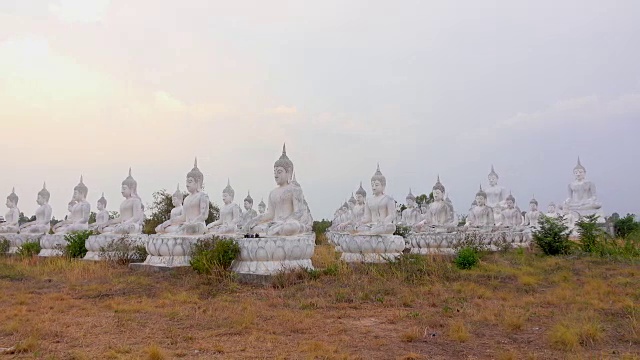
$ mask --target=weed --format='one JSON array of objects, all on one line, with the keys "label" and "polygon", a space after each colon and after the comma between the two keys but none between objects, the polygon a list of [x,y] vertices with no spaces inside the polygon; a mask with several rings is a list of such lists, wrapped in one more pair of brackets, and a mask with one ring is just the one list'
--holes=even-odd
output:
[{"label": "weed", "polygon": [[86,255],[87,251],[86,244],[86,240],[94,233],[90,230],[83,231],[71,232],[65,235],[64,238],[67,243],[63,250],[63,255],[69,258],[82,258]]},{"label": "weed", "polygon": [[533,232],[533,242],[547,255],[557,255],[570,253],[571,243],[569,239],[569,229],[564,223],[564,217],[555,218],[544,216],[539,221],[539,228]]},{"label": "weed", "polygon": [[141,262],[145,260],[148,255],[145,246],[141,244],[134,238],[124,235],[123,237],[113,240],[105,246],[101,247],[99,253],[100,258],[105,260],[108,262],[123,265],[134,262]]},{"label": "weed", "polygon": [[4,238],[3,237],[1,241],[0,239],[0,254],[8,253],[10,246],[11,245],[9,240]]},{"label": "weed", "polygon": [[469,332],[466,326],[463,321],[459,320],[455,320],[450,323],[448,331],[448,336],[453,340],[460,342],[465,342],[469,340],[470,336]]},{"label": "weed", "polygon": [[146,349],[147,355],[147,359],[150,360],[161,360],[165,359],[165,356],[161,349],[156,345],[151,345]]},{"label": "weed", "polygon": [[479,257],[478,253],[475,248],[469,247],[464,247],[458,251],[456,258],[454,260],[455,265],[460,269],[470,269],[477,265],[479,261]]},{"label": "weed", "polygon": [[31,257],[35,256],[39,254],[41,250],[41,246],[39,242],[35,241],[36,242],[27,242],[22,244],[18,249],[16,253],[18,255],[23,258]]},{"label": "weed", "polygon": [[210,274],[223,275],[231,267],[232,263],[240,253],[240,248],[236,240],[213,237],[212,238],[200,240],[193,245],[192,256],[190,263],[193,269],[199,273],[204,274]]}]

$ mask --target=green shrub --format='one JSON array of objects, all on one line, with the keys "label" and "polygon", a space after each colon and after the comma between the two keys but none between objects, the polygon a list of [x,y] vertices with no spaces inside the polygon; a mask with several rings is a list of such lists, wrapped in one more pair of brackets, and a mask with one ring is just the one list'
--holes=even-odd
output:
[{"label": "green shrub", "polygon": [[635,216],[632,214],[627,214],[625,217],[614,220],[614,228],[615,236],[619,238],[625,239],[629,236],[635,232],[640,231],[640,223],[635,221]]},{"label": "green shrub", "polygon": [[597,224],[598,216],[596,215],[589,215],[583,217],[577,221],[576,225],[578,229],[579,237],[579,243],[582,251],[589,253],[595,253],[602,248],[602,243],[606,234]]},{"label": "green shrub", "polygon": [[39,241],[34,241],[36,242],[27,242],[18,247],[16,254],[22,257],[29,257],[36,256],[40,253],[41,249],[41,246]]},{"label": "green shrub", "polygon": [[199,273],[204,274],[221,274],[225,272],[231,267],[232,263],[240,253],[240,248],[237,242],[231,239],[221,239],[213,236],[212,238],[200,240],[193,245],[192,256],[190,263],[193,269]]},{"label": "green shrub", "polygon": [[86,255],[87,251],[85,244],[87,239],[94,233],[90,230],[84,231],[76,231],[68,233],[64,237],[68,244],[63,249],[63,255],[69,258],[82,258]]},{"label": "green shrub", "polygon": [[8,252],[10,248],[10,241],[7,239],[2,238],[4,239],[0,240],[0,254],[8,253]]},{"label": "green shrub", "polygon": [[395,230],[394,235],[398,235],[404,237],[402,238],[406,238],[408,236],[412,229],[410,226],[398,225],[397,225]]},{"label": "green shrub", "polygon": [[471,247],[464,247],[458,251],[457,255],[454,260],[454,264],[460,269],[470,269],[477,265],[479,261],[479,254],[477,250]]},{"label": "green shrub", "polygon": [[100,258],[106,261],[121,265],[125,265],[134,262],[141,262],[145,260],[148,254],[145,245],[140,244],[136,241],[127,235],[123,235],[122,237],[112,241],[104,247],[100,247],[99,254]]},{"label": "green shrub", "polygon": [[539,221],[539,228],[533,232],[533,242],[547,255],[557,255],[570,253],[571,248],[571,242],[569,239],[569,229],[564,223],[564,217],[555,218],[544,216]]}]

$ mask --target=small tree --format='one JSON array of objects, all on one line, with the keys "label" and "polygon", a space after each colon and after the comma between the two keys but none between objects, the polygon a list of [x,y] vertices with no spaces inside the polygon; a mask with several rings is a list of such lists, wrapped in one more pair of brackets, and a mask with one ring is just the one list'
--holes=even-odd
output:
[{"label": "small tree", "polygon": [[317,236],[321,234],[324,234],[331,225],[331,221],[324,219],[320,220],[322,221],[314,221],[312,227],[312,231],[316,233],[316,237]]},{"label": "small tree", "polygon": [[571,243],[569,239],[569,229],[564,223],[564,215],[557,218],[543,216],[539,221],[539,229],[533,232],[533,242],[547,255],[556,255],[569,253],[571,247]]},{"label": "small tree", "polygon": [[605,234],[603,230],[599,228],[597,223],[598,215],[589,215],[583,217],[577,221],[576,225],[578,229],[579,237],[580,244],[582,251],[590,253],[596,252],[598,248],[600,241]]},{"label": "small tree", "polygon": [[640,223],[635,220],[635,214],[627,214],[626,216],[621,218],[619,217],[616,219],[612,217],[614,219],[614,232],[616,237],[621,238],[627,238],[631,234],[639,230],[640,230]]}]

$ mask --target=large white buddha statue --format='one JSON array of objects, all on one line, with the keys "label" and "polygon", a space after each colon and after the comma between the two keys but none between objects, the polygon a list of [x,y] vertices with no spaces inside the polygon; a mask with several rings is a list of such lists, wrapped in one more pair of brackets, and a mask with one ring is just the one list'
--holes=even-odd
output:
[{"label": "large white buddha statue", "polygon": [[41,234],[48,234],[51,228],[50,224],[52,217],[52,208],[48,203],[50,199],[50,194],[46,187],[46,183],[44,183],[42,190],[39,191],[37,195],[37,203],[39,206],[35,214],[36,220],[22,224],[20,228],[20,233]]},{"label": "large white buddha statue", "polygon": [[247,196],[244,200],[243,204],[245,211],[241,214],[240,229],[244,229],[246,225],[250,223],[251,219],[252,220],[259,215],[253,208],[254,201],[250,194],[249,190]]},{"label": "large white buddha statue", "polygon": [[586,215],[595,214],[602,215],[597,210],[601,209],[601,204],[597,201],[596,188],[593,182],[586,180],[586,170],[582,165],[578,157],[577,165],[574,168],[573,172],[576,179],[568,185],[568,197],[565,202],[565,207],[568,207],[568,210],[577,212],[581,215]]},{"label": "large white buddha statue", "polygon": [[529,204],[529,211],[525,214],[524,221],[523,225],[527,226],[536,230],[539,226],[539,220],[543,214],[538,209],[538,202],[534,196],[531,200]]},{"label": "large white buddha statue", "polygon": [[137,182],[132,176],[130,167],[127,179],[122,180],[121,193],[125,199],[120,206],[120,213],[119,217],[110,220],[105,224],[97,228],[103,234],[139,234],[142,232],[144,217],[143,207],[142,202],[137,192]]},{"label": "large white buddha statue", "polygon": [[91,205],[86,199],[89,190],[83,182],[83,179],[81,175],[79,184],[75,186],[72,200],[69,204],[69,210],[70,212],[67,219],[55,225],[53,228],[54,233],[59,234],[65,234],[74,231],[81,231],[89,229],[88,223],[91,211],[90,212]]},{"label": "large white buddha statue", "polygon": [[465,227],[467,228],[487,231],[491,231],[495,224],[493,209],[487,205],[487,195],[480,185],[480,189],[477,193],[475,199],[476,204],[470,211],[466,221]]},{"label": "large white buddha statue", "polygon": [[420,232],[432,229],[438,232],[451,231],[455,228],[456,224],[453,207],[450,201],[446,201],[445,196],[445,189],[438,176],[436,184],[432,187],[432,192],[434,200],[431,204],[429,204],[427,212],[423,220],[414,226],[414,230]]},{"label": "large white buddha statue", "polygon": [[180,218],[183,214],[183,200],[184,198],[178,183],[176,191],[172,194],[172,204],[174,207],[170,213],[170,218],[166,221],[156,227],[155,230],[157,234],[175,233],[179,230],[181,225]]},{"label": "large white buddha statue", "polygon": [[203,235],[208,231],[205,222],[209,215],[209,205],[210,203],[208,195],[202,191],[203,180],[204,178],[203,174],[198,168],[196,159],[192,170],[187,174],[186,181],[186,185],[189,195],[184,199],[183,206],[183,213],[178,220],[181,224],[180,228],[177,233],[183,235]]},{"label": "large white buddha statue", "polygon": [[271,191],[268,198],[268,205],[266,213],[253,219],[248,227],[251,232],[256,232],[261,235],[274,236],[291,236],[311,231],[312,223],[307,223],[311,214],[307,214],[308,210],[304,203],[304,196],[301,187],[291,184],[294,167],[293,163],[288,157],[286,153],[286,147],[283,146],[282,156],[274,163],[274,177],[278,187]]},{"label": "large white buddha statue", "polygon": [[395,220],[396,216],[394,199],[390,196],[384,193],[386,186],[386,179],[380,170],[379,165],[371,180],[371,186],[373,195],[368,197],[365,204],[365,212],[360,222],[355,229],[355,233],[365,235],[378,235],[393,234],[396,229]]},{"label": "large white buddha statue", "polygon": [[416,205],[416,197],[412,193],[411,188],[406,198],[406,208],[402,212],[401,223],[405,226],[412,226],[418,222],[420,217],[420,213],[418,208]]},{"label": "large white buddha statue", "polygon": [[5,222],[0,224],[0,233],[18,233],[19,229],[19,223],[20,211],[17,207],[18,202],[19,198],[15,193],[15,188],[13,188],[11,194],[7,198],[6,205],[9,210],[8,211],[5,216]]},{"label": "large white buddha statue", "polygon": [[105,197],[103,192],[100,199],[98,199],[97,204],[97,208],[98,212],[96,215],[95,222],[89,225],[89,229],[93,230],[97,230],[101,226],[106,225],[110,218],[109,213],[106,209],[107,205],[107,201]]},{"label": "large white buddha statue", "polygon": [[241,211],[239,206],[233,202],[235,194],[234,190],[230,185],[229,179],[227,185],[223,190],[222,194],[223,204],[220,210],[220,215],[219,219],[211,223],[207,227],[209,233],[216,234],[229,234],[236,233],[241,220]]},{"label": "large white buddha statue", "polygon": [[516,201],[514,197],[510,193],[505,200],[506,206],[502,211],[501,216],[501,221],[495,224],[505,228],[513,229],[517,230],[521,228],[523,223],[523,219],[521,211],[516,205]]}]

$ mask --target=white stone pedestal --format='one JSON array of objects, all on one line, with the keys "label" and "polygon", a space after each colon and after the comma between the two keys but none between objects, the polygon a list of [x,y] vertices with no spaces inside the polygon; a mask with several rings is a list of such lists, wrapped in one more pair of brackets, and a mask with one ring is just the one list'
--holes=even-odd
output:
[{"label": "white stone pedestal", "polygon": [[122,242],[122,252],[128,247],[132,248],[138,245],[146,246],[148,239],[148,235],[142,234],[99,234],[90,236],[87,240],[85,246],[88,251],[83,260],[92,260],[96,261],[100,260],[115,259],[119,256],[123,256],[124,254],[114,248],[118,246],[118,242]]},{"label": "white stone pedestal", "polygon": [[0,241],[5,239],[9,241],[10,246],[7,254],[15,254],[19,248],[21,246],[25,243],[32,242],[40,242],[41,237],[45,234],[31,234],[27,233],[23,234],[11,234],[5,233],[7,234],[0,234]]},{"label": "white stone pedestal", "polygon": [[63,256],[62,250],[67,244],[65,237],[66,234],[48,234],[43,236],[40,240],[41,250],[38,255],[44,257],[59,256]]},{"label": "white stone pedestal", "polygon": [[489,232],[485,232],[469,230],[465,232],[447,233],[412,233],[407,237],[411,247],[411,253],[416,254],[455,254],[459,248],[466,246],[476,246],[487,250],[494,251],[504,247],[509,246],[516,248],[529,246],[530,242],[530,238],[525,231],[501,230],[496,230]]},{"label": "white stone pedestal", "polygon": [[241,250],[239,257],[232,263],[232,270],[238,274],[263,275],[273,275],[279,272],[295,270],[302,268],[313,269],[311,258],[313,255],[315,247],[315,233],[283,237],[239,238],[237,240]]},{"label": "white stone pedestal", "polygon": [[146,259],[143,263],[129,265],[134,268],[167,268],[189,267],[190,265],[192,246],[201,239],[208,239],[212,237],[211,235],[201,235],[197,236],[183,235],[164,234],[162,235],[150,235],[146,244],[146,248],[148,255]]},{"label": "white stone pedestal", "polygon": [[463,237],[463,235],[459,233],[434,233],[413,233],[408,236],[408,240],[410,244],[412,254],[451,254],[455,253],[455,248]]},{"label": "white stone pedestal", "polygon": [[401,236],[395,235],[356,235],[345,233],[333,233],[332,237],[337,246],[336,250],[342,253],[341,260],[348,262],[381,263],[395,260],[401,255],[405,247],[405,241]]}]

